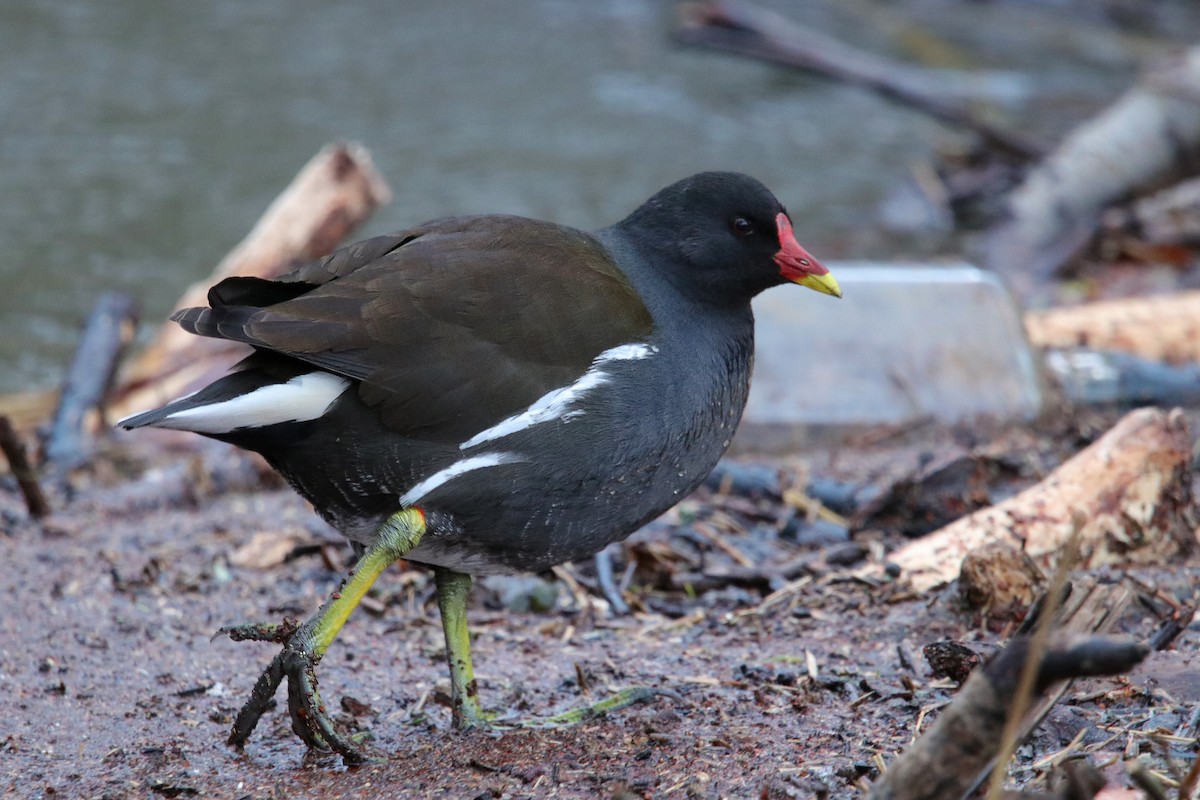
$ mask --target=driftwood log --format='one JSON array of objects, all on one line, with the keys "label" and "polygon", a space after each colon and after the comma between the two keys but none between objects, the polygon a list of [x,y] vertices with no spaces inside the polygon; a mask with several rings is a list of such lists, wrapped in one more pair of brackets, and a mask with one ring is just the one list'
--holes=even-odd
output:
[{"label": "driftwood log", "polygon": [[1052,275],[1089,241],[1099,225],[1102,211],[1113,204],[1151,192],[1200,174],[1200,46],[1193,47],[1170,67],[1151,73],[1100,114],[1067,136],[1053,153],[1033,169],[1009,196],[1008,219],[989,234],[985,255],[988,267],[1008,277],[1018,290],[1027,292]]},{"label": "driftwood log", "polygon": [[957,579],[964,556],[973,550],[994,542],[1006,542],[1025,551],[1041,567],[1050,569],[1071,533],[1074,514],[1084,516],[1079,538],[1083,567],[1114,563],[1161,562],[1180,552],[1192,552],[1197,546],[1195,524],[1191,517],[1191,436],[1183,413],[1141,408],[1126,415],[1107,433],[1034,486],[1000,504],[973,513],[892,553],[888,560],[915,591],[923,592]]},{"label": "driftwood log", "polygon": [[1200,361],[1200,291],[1185,291],[1168,295],[1128,298],[1027,312],[1023,320],[1032,345],[1042,348],[1064,348],[1085,347],[1092,350],[1125,352],[1158,361],[1176,363]]},{"label": "driftwood log", "polygon": [[[209,277],[189,288],[177,302],[176,309],[206,304],[207,290],[218,281],[231,276],[273,277],[287,271],[295,262],[325,256],[380,205],[390,201],[390,191],[364,147],[352,144],[335,144],[323,148],[276,199],[244,240],[226,256]],[[165,323],[140,357],[120,377],[112,408],[118,416],[162,404],[215,377],[248,352],[243,346],[189,335],[172,323]]]}]

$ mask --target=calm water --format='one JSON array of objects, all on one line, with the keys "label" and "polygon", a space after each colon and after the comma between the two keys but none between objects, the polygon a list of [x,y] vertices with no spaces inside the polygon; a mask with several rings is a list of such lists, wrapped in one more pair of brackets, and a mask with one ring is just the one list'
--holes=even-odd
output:
[{"label": "calm water", "polygon": [[[0,392],[54,386],[69,360],[80,322],[101,290],[120,287],[138,296],[147,322],[161,319],[186,284],[201,278],[242,237],[273,197],[323,144],[339,138],[364,142],[397,195],[363,233],[377,233],[443,214],[503,211],[593,227],[615,221],[664,184],[701,169],[738,169],[768,183],[792,210],[801,240],[822,257],[885,256],[886,242],[874,233],[876,203],[945,134],[931,122],[853,89],[671,44],[672,4],[623,0],[442,3],[432,2],[268,0],[185,3],[139,0],[13,2],[0,5],[0,278]],[[1144,55],[1117,48],[1073,69],[1070,57],[1093,46],[1085,41],[1059,61],[1042,57],[1046,75],[1086,97],[1123,84],[1129,66]],[[869,0],[849,4],[792,3],[811,22],[878,47],[895,40],[896,8],[865,31],[858,20]],[[989,44],[964,17],[963,42],[988,69],[1019,70],[1025,63],[1004,36]],[[916,8],[931,19],[946,16],[930,1]]]}]

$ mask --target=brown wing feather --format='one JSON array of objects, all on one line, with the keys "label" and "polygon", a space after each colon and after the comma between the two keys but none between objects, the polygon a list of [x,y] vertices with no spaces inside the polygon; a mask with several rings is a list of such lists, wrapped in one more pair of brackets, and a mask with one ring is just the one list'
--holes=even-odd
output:
[{"label": "brown wing feather", "polygon": [[[645,338],[651,330],[651,316],[628,282],[595,239],[580,231],[522,218],[489,216],[440,220],[415,229],[346,248],[321,261],[304,265],[276,283],[279,301],[269,303],[272,289],[262,285],[213,290],[212,298],[251,298],[262,305],[218,305],[211,309],[189,309],[176,316],[184,327],[197,333],[245,342],[363,382],[358,390],[364,401],[379,408],[387,425],[414,437],[457,442],[525,408],[547,392],[575,381],[604,349]],[[313,285],[297,297],[295,283]]]}]

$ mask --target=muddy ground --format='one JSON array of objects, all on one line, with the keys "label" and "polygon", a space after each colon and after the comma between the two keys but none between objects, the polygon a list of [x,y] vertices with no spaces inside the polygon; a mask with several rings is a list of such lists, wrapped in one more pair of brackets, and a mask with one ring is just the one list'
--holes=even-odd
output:
[{"label": "muddy ground", "polygon": [[[1104,430],[1115,416],[1059,419],[1053,427],[869,432],[848,443],[810,448],[800,459],[737,472],[716,492],[706,488],[615,551],[616,576],[629,575],[630,615],[615,616],[594,586],[592,564],[571,567],[577,590],[561,582],[534,587],[537,598],[558,587],[549,610],[511,611],[531,596],[509,581],[475,586],[470,619],[483,703],[524,716],[545,715],[634,684],[670,689],[674,694],[574,728],[486,734],[454,732],[440,698],[448,684],[430,578],[418,567],[394,567],[378,583],[369,609],[357,612],[320,667],[323,695],[350,728],[369,731],[386,762],[348,770],[334,757],[306,753],[280,708],[265,718],[243,753],[224,745],[230,722],[274,648],[212,637],[226,623],[307,615],[341,579],[349,552],[295,495],[231,450],[154,434],[120,435],[53,500],[59,509],[45,524],[29,521],[13,485],[0,483],[0,596],[5,604],[0,619],[0,789],[5,797],[375,798],[380,797],[853,797],[930,722],[958,684],[933,675],[922,653],[925,645],[950,638],[988,655],[1010,631],[965,609],[952,586],[933,596],[907,598],[886,584],[855,580],[853,572],[920,530],[1027,486]],[[1200,694],[1198,625],[1184,618],[1184,633],[1125,678],[1078,682],[1015,759],[1010,782],[1036,787],[1050,780],[1052,759],[1087,754],[1116,785],[1128,785],[1123,759],[1139,756],[1169,777],[1195,759]],[[1145,639],[1172,613],[1162,597],[1190,603],[1200,575],[1195,559],[1135,572],[1144,601],[1131,604],[1117,628]],[[801,525],[778,489],[803,486],[815,477],[844,481],[844,511],[859,514],[852,534],[833,522]],[[766,607],[762,599],[791,579],[791,592]],[[915,476],[920,490],[905,492],[902,478]]]}]

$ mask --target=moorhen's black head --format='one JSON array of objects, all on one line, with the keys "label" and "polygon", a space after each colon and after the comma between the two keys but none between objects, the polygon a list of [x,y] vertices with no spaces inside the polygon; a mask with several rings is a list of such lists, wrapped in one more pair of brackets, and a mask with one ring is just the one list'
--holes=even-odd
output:
[{"label": "moorhen's black head", "polygon": [[762,183],[746,175],[729,172],[700,173],[664,188],[616,226],[633,240],[679,291],[713,302],[743,304],[764,289],[787,282],[798,283],[816,291],[840,297],[842,292],[830,273],[797,243],[785,208]]}]

